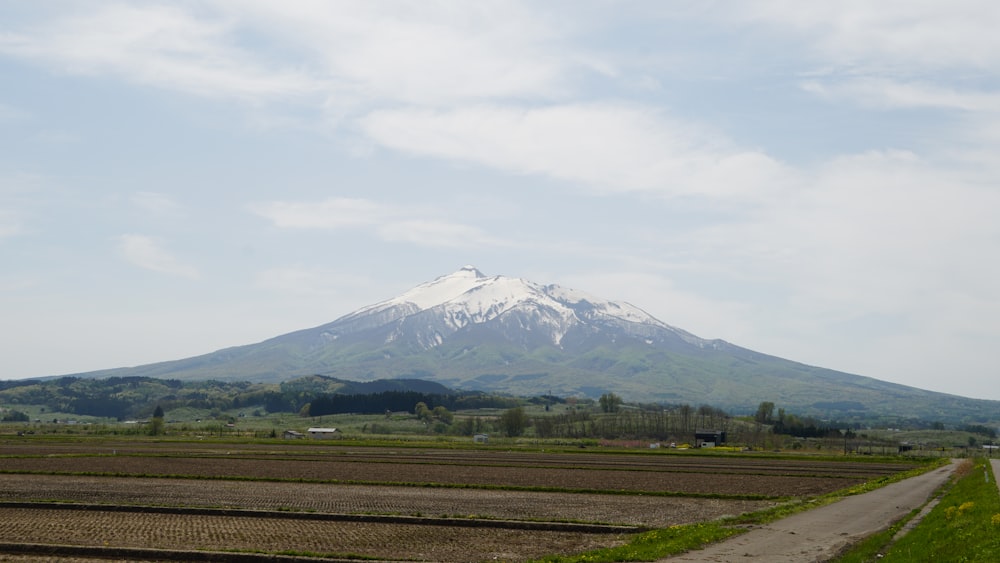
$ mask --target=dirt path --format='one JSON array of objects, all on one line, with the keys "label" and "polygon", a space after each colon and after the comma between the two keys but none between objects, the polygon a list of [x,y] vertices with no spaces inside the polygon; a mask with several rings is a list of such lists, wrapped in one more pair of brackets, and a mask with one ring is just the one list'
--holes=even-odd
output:
[{"label": "dirt path", "polygon": [[[759,560],[771,563],[787,562],[792,563],[822,562],[836,556],[841,550],[871,534],[883,529],[925,503],[936,488],[945,483],[958,464],[954,462],[948,466],[879,489],[865,494],[848,497],[829,505],[806,511],[754,529],[747,533],[700,550],[663,560],[668,563],[689,562],[726,562]],[[994,462],[994,470],[1000,470],[998,462]]]}]

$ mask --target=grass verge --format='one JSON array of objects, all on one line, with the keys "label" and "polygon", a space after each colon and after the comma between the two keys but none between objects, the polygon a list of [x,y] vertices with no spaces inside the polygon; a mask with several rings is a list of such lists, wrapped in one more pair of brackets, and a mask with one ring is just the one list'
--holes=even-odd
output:
[{"label": "grass verge", "polygon": [[837,563],[857,563],[873,561],[888,562],[929,562],[933,561],[990,562],[1000,560],[1000,496],[989,460],[978,459],[965,461],[955,475],[952,482],[939,503],[916,527],[896,542],[891,544],[892,535],[881,534],[870,538],[840,559]]},{"label": "grass verge", "polygon": [[581,554],[565,556],[554,555],[535,560],[531,563],[596,563],[638,561],[651,561],[699,548],[744,532],[745,530],[724,525],[720,521],[695,524],[674,526],[639,534],[628,543],[622,546],[591,551]]},{"label": "grass verge", "polygon": [[912,511],[905,517],[884,531],[875,533],[856,545],[833,561],[833,563],[863,563],[880,561],[886,546],[890,544],[897,533],[921,511],[917,509]]}]

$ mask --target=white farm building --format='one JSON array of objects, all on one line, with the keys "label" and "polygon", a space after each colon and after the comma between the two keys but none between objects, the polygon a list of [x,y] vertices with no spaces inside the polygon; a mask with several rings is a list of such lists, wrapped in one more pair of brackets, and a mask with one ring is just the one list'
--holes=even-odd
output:
[{"label": "white farm building", "polygon": [[342,434],[340,430],[336,428],[323,428],[316,427],[307,429],[307,433],[311,438],[320,439],[327,439],[340,438]]}]

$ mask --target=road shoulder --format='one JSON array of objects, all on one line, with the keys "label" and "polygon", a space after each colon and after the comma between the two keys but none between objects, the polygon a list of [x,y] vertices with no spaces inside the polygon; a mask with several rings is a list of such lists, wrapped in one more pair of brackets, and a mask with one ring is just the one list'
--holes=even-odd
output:
[{"label": "road shoulder", "polygon": [[[946,482],[958,465],[954,460],[951,464],[864,494],[846,497],[834,503],[796,514],[768,524],[757,527],[746,533],[712,545],[703,550],[693,551],[663,560],[668,563],[687,562],[721,562],[763,560],[773,563],[799,563],[827,561],[849,546],[874,533],[884,529],[927,502],[936,489]],[[993,470],[997,473],[997,461]]]}]

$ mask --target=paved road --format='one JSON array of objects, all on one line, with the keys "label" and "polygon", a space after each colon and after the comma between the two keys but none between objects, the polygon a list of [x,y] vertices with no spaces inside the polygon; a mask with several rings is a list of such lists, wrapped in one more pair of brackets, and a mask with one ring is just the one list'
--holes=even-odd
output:
[{"label": "paved road", "polygon": [[[699,550],[662,560],[667,563],[690,562],[725,562],[766,561],[770,563],[805,563],[826,561],[836,556],[841,550],[871,534],[884,529],[927,501],[935,489],[945,483],[956,467],[957,461],[947,466],[864,494],[847,497],[832,504],[810,510],[755,528],[749,532]],[[1000,462],[994,460],[994,471],[1000,474]]]},{"label": "paved road", "polygon": [[[992,468],[994,476],[995,481],[1000,478],[1000,460],[991,460]],[[1000,482],[997,482],[998,489],[1000,489]]]}]

